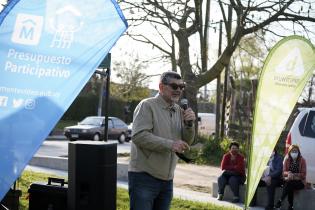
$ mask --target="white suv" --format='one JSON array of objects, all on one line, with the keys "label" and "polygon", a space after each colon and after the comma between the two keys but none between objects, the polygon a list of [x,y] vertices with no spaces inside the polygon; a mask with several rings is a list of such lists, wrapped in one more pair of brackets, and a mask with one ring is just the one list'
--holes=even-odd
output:
[{"label": "white suv", "polygon": [[299,108],[299,112],[291,128],[286,140],[286,154],[288,149],[291,144],[295,144],[299,146],[303,157],[305,158],[307,167],[307,174],[306,181],[309,183],[315,184],[315,107],[313,108]]}]

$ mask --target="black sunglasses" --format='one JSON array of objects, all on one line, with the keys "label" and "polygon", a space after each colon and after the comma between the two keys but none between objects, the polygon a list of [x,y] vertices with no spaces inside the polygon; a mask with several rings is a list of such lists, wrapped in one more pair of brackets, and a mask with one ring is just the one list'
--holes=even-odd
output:
[{"label": "black sunglasses", "polygon": [[172,83],[168,83],[170,84],[165,84],[169,86],[174,90],[177,90],[179,87],[181,91],[182,90],[185,88],[185,84],[180,84]]}]

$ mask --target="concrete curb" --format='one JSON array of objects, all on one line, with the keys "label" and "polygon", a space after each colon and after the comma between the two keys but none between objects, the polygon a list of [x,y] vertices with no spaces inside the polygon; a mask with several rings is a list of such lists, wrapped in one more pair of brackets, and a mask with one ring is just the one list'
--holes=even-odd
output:
[{"label": "concrete curb", "polygon": [[[68,171],[68,158],[64,157],[44,156],[34,156],[29,163],[29,165],[34,166],[43,167],[58,170],[64,171]],[[117,159],[117,180],[123,181],[127,181],[128,179],[128,163],[124,161]]]},{"label": "concrete curb", "polygon": [[47,156],[34,156],[29,163],[29,165],[35,166],[44,167],[52,169],[67,171],[68,169],[68,158],[61,157]]},{"label": "concrete curb", "polygon": [[64,141],[68,141],[68,139],[63,135],[51,135],[47,136],[48,137],[44,140],[57,140]]}]

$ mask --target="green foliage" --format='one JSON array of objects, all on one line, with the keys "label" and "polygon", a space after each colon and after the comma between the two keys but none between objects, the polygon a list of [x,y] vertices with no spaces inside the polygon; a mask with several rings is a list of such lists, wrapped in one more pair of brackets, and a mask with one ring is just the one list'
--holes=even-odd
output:
[{"label": "green foliage", "polygon": [[143,98],[147,98],[150,94],[150,90],[147,88],[149,76],[143,73],[148,67],[147,63],[139,59],[139,57],[133,53],[127,53],[126,51],[124,56],[120,57],[120,60],[115,60],[113,67],[113,72],[115,72],[120,81],[120,84],[112,85],[111,91],[111,95],[124,101],[142,100]]},{"label": "green foliage", "polygon": [[203,147],[202,154],[198,157],[201,159],[197,162],[204,164],[215,165],[219,165],[223,154],[224,154],[224,150],[221,147],[221,143],[220,139],[217,139],[213,137],[210,137],[205,143]]},{"label": "green foliage", "polygon": [[[235,89],[244,91],[249,92],[253,91],[252,90],[252,78],[244,78],[240,80],[240,79],[235,80]],[[241,94],[240,92],[239,94]]]},{"label": "green foliage", "polygon": [[[203,136],[198,136],[198,142],[202,142],[203,144],[200,154],[198,157],[196,161],[197,164],[204,164],[218,166],[220,165],[222,157],[229,149],[229,145],[233,140],[229,138],[226,137],[222,139],[217,139],[213,136],[209,137],[210,138]],[[240,152],[245,155],[245,149],[246,151],[245,143],[241,142],[239,142],[240,146]]]},{"label": "green foliage", "polygon": [[83,119],[84,117],[93,115],[97,115],[98,99],[97,97],[91,94],[90,95],[78,96],[74,101],[69,108],[65,113],[62,118],[64,120],[74,120],[79,121]]},{"label": "green foliage", "polygon": [[128,102],[136,100],[140,100],[139,101],[150,96],[150,90],[146,87],[137,86],[133,86],[128,84],[113,84],[111,87],[111,93],[110,91],[111,96],[112,96],[124,102]]},{"label": "green foliage", "polygon": [[248,35],[250,36],[245,36],[240,42],[231,59],[231,72],[235,80],[242,79],[253,79],[253,78],[257,79],[259,75],[263,65],[263,60],[267,51],[263,45],[259,37],[254,34]]},{"label": "green foliage", "polygon": [[[135,66],[136,70],[131,70],[132,66],[127,68],[127,64],[122,65],[118,65],[114,68],[121,69],[118,76],[121,80],[121,84],[118,84],[111,81],[110,84],[109,107],[109,116],[114,116],[126,121],[128,124],[132,119],[132,114],[135,107],[142,99],[149,97],[151,93],[149,88],[146,87],[146,81],[149,77],[144,74],[140,73],[140,69],[144,67],[138,59],[137,62],[139,66]],[[92,116],[97,115],[98,111],[100,92],[102,86],[104,92],[106,84],[102,85],[105,78],[101,77],[94,73],[87,83],[62,117],[62,120],[67,120],[80,121],[87,116]],[[124,111],[124,107],[128,105],[130,112],[127,117]],[[102,110],[106,109],[105,108],[105,95],[103,95]],[[102,115],[105,115],[104,110]]]},{"label": "green foliage", "polygon": [[[20,179],[19,180],[19,186],[18,186],[22,191],[22,196],[20,199],[20,210],[28,210],[28,202],[27,195],[28,195],[27,191],[31,183],[36,182],[47,182],[48,177],[55,177],[57,176],[53,175],[28,171],[24,171]],[[232,210],[237,208],[231,208],[219,206],[213,204],[184,200],[174,198],[171,205],[171,210]],[[128,210],[129,208],[129,197],[128,193],[126,189],[118,188],[117,189],[117,209],[120,210]],[[58,177],[61,178],[63,177]]]},{"label": "green foliage", "polygon": [[99,91],[101,87],[102,83],[102,79],[101,79],[100,75],[96,74],[93,74],[89,80],[85,85],[83,89],[81,90],[80,94],[81,96],[86,95],[99,95]]},{"label": "green foliage", "polygon": [[[63,121],[69,121],[69,120],[78,122],[85,118],[87,116],[93,116],[97,115],[98,103],[98,96],[90,94],[86,95],[82,95],[78,96],[65,113],[62,118]],[[114,97],[110,97],[108,111],[109,109],[109,116],[114,116],[119,118],[127,122],[128,124],[132,119],[132,114],[134,109],[139,102],[135,100],[133,101],[126,102]],[[125,115],[124,108],[127,104],[131,107],[129,109],[130,111],[127,116]],[[102,106],[102,110],[106,110],[105,109],[105,103],[103,102]],[[103,111],[102,115],[105,115]]]}]

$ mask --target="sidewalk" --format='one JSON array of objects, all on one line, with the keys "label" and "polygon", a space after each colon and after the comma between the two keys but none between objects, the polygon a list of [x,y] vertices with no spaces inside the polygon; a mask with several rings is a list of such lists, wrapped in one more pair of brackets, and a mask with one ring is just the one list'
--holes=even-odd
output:
[{"label": "sidewalk", "polygon": [[63,141],[68,141],[66,137],[62,134],[57,134],[59,135],[51,135],[47,136],[46,140],[63,140],[61,141],[65,140]]}]

